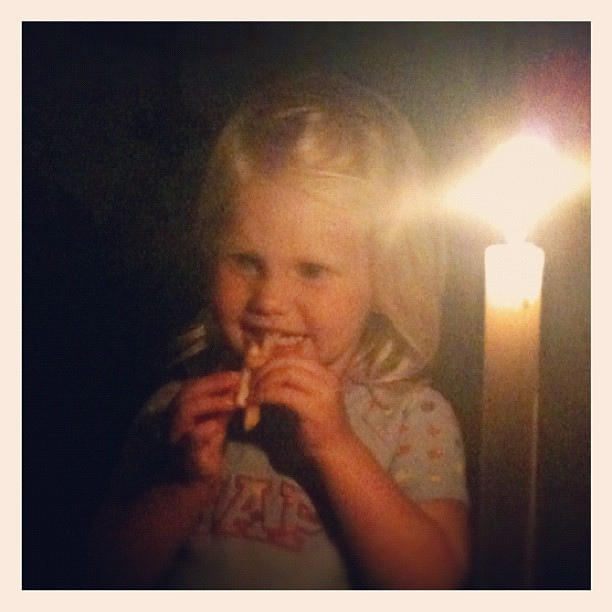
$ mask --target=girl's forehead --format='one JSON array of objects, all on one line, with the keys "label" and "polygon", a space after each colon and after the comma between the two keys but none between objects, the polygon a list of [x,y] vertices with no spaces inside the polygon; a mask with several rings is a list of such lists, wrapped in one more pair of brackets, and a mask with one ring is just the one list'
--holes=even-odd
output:
[{"label": "girl's forehead", "polygon": [[291,186],[275,184],[253,184],[237,193],[234,210],[225,237],[233,240],[242,239],[258,244],[283,243],[289,248],[293,247],[314,250],[319,247],[344,252],[363,249],[366,239],[366,225],[356,209],[342,202],[316,197],[300,189]]},{"label": "girl's forehead", "polygon": [[244,186],[236,193],[233,219],[245,222],[250,220],[254,222],[263,221],[274,224],[286,224],[291,225],[305,223],[319,228],[340,229],[345,228],[352,231],[365,226],[365,218],[359,206],[331,189],[314,192],[306,186],[291,184],[286,182],[256,181]]}]

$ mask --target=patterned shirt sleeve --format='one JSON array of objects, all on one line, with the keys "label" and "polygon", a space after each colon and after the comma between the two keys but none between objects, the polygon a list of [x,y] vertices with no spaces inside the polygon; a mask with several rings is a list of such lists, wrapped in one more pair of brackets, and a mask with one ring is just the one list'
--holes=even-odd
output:
[{"label": "patterned shirt sleeve", "polygon": [[452,498],[468,503],[468,496],[465,475],[465,462],[463,440],[458,421],[450,404],[436,391],[430,388],[423,388],[415,392],[406,406],[398,433],[398,443],[390,465],[390,473],[408,497],[416,501],[435,499]]}]

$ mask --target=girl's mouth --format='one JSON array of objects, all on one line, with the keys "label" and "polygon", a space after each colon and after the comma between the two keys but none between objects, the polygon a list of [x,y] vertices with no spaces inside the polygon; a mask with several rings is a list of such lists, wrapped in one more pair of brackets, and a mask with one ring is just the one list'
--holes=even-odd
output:
[{"label": "girl's mouth", "polygon": [[275,346],[280,346],[289,347],[297,345],[306,339],[306,336],[302,335],[289,334],[285,334],[277,332],[272,332],[274,333],[269,334],[271,343]]},{"label": "girl's mouth", "polygon": [[274,354],[278,351],[280,353],[284,351],[293,351],[299,346],[307,340],[307,336],[302,334],[297,334],[278,330],[259,328],[245,328],[245,351],[248,351],[249,347],[254,344],[261,348],[266,344],[269,348],[270,354]]},{"label": "girl's mouth", "polygon": [[269,342],[281,345],[291,345],[296,344],[305,339],[305,335],[281,329],[264,326],[250,323],[243,324],[243,335],[248,349],[248,343],[254,343],[261,346],[267,337]]}]

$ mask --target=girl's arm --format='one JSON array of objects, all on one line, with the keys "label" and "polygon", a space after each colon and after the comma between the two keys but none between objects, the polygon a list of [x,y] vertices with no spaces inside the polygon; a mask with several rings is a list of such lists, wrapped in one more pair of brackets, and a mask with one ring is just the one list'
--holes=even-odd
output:
[{"label": "girl's arm", "polygon": [[332,504],[339,519],[348,545],[365,574],[380,588],[414,589],[457,588],[465,577],[468,561],[468,519],[466,506],[459,501],[443,499],[418,504],[407,498],[351,428],[344,408],[342,384],[336,376],[315,362],[295,356],[286,356],[266,364],[255,376],[254,400],[260,403],[276,403],[290,407],[298,417],[300,437],[304,450],[317,465]]},{"label": "girl's arm", "polygon": [[391,589],[429,589],[458,588],[465,576],[468,564],[468,522],[467,509],[463,503],[455,500],[435,500],[417,504],[407,499],[392,480],[383,470],[367,448],[351,431],[341,438],[317,447],[317,454],[313,458],[319,466],[330,497],[341,523],[349,545],[367,575],[371,577],[375,587]]},{"label": "girl's arm", "polygon": [[212,488],[204,481],[187,484],[174,484],[160,485],[127,504],[112,502],[106,505],[94,524],[89,545],[89,569],[92,584],[99,588],[121,589],[126,588],[146,589],[153,587],[163,575],[186,539],[196,525],[203,506],[210,500]]},{"label": "girl's arm", "polygon": [[222,372],[175,387],[168,400],[171,404],[161,413],[146,413],[137,422],[127,445],[107,502],[94,523],[88,548],[91,582],[103,588],[150,588],[160,579],[196,525],[205,506],[214,502],[218,491],[224,458],[223,448],[229,419],[234,408],[234,400],[239,374],[235,372]]}]

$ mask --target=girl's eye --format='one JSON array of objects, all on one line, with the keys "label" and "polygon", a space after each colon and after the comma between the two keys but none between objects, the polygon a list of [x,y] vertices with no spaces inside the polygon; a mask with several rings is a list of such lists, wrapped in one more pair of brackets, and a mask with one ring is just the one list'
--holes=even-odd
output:
[{"label": "girl's eye", "polygon": [[231,260],[238,269],[244,273],[250,275],[258,274],[261,270],[262,266],[260,261],[257,256],[247,253],[235,253],[230,256]]},{"label": "girl's eye", "polygon": [[325,274],[326,270],[325,266],[316,263],[310,262],[304,262],[299,265],[299,271],[301,276],[306,279],[311,280],[318,280]]}]

